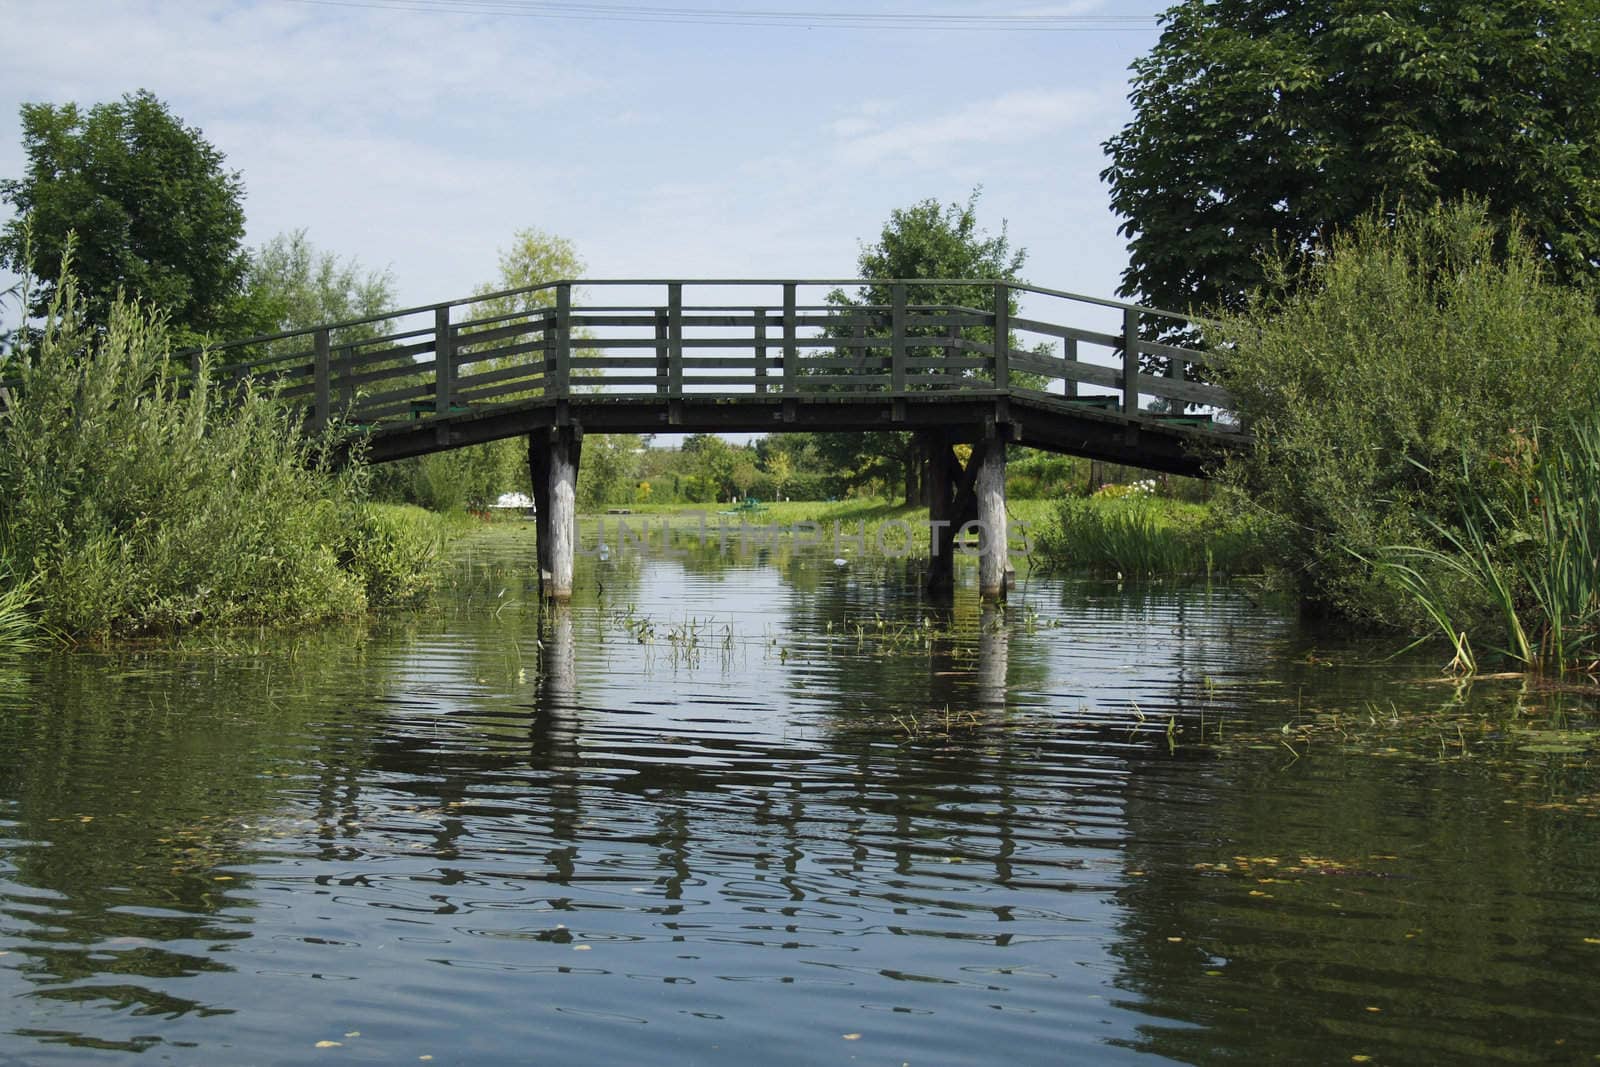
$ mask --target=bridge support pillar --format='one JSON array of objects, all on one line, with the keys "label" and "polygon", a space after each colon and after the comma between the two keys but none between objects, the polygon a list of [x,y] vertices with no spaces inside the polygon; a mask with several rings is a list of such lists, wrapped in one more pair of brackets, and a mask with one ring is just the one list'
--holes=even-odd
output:
[{"label": "bridge support pillar", "polygon": [[571,598],[577,539],[576,524],[576,486],[581,450],[581,431],[569,425],[537,431],[529,436],[529,464],[534,490],[537,549],[541,594],[547,600],[565,601]]},{"label": "bridge support pillar", "polygon": [[940,435],[929,434],[924,437],[927,459],[924,488],[929,511],[930,533],[930,554],[926,585],[932,592],[945,592],[952,588],[956,530],[960,523],[954,511],[958,493],[956,475],[959,469],[950,445]]},{"label": "bridge support pillar", "polygon": [[1005,492],[1006,446],[1002,436],[986,441],[986,447],[974,451],[972,462],[977,464],[974,483],[980,539],[979,578],[979,594],[986,599],[1004,599],[1010,570]]}]

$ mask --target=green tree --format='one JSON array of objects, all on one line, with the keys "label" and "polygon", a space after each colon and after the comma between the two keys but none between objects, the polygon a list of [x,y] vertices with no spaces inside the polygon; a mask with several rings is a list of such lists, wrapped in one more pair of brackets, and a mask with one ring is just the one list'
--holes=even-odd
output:
[{"label": "green tree", "polygon": [[40,278],[28,313],[42,318],[54,298],[71,234],[77,234],[72,259],[87,321],[104,327],[119,292],[165,314],[177,344],[236,327],[248,259],[241,244],[244,231],[241,178],[223,168],[224,157],[196,128],[187,126],[150,92],[142,91],[82,111],[75,105],[25,104],[20,108],[26,170],[24,176],[0,181],[0,198],[17,212],[0,233],[0,261],[11,270]]},{"label": "green tree", "polygon": [[[966,202],[943,205],[931,198],[892,212],[876,243],[862,247],[857,270],[863,279],[977,279],[1016,280],[1027,255],[1025,249],[1012,250],[1003,221],[998,235],[981,229],[976,212],[981,190],[974,189]],[[852,486],[879,483],[887,487],[901,480],[908,505],[920,499],[921,446],[915,436],[904,431],[861,434],[822,433],[815,436],[818,450],[833,469],[845,475]],[[993,291],[989,286],[919,285],[911,298],[915,303],[987,308],[993,304]],[[836,291],[829,300],[840,307],[889,305],[893,297],[887,284],[866,284],[852,294]],[[981,329],[971,332],[969,338],[983,344],[992,341],[992,332]]]},{"label": "green tree", "polygon": [[1477,0],[1444,4],[1423,0],[1184,0],[1165,11],[1163,33],[1155,49],[1132,64],[1134,120],[1104,145],[1111,161],[1104,172],[1131,256],[1120,291],[1129,298],[1180,311],[1242,308],[1266,278],[1260,265],[1267,251],[1301,260],[1375,208],[1426,205],[1470,195],[1484,199],[1503,236],[1517,217],[1559,281],[1591,283],[1600,275],[1600,0]]},{"label": "green tree", "polygon": [[474,294],[486,298],[473,306],[472,316],[482,318],[531,314],[556,306],[556,290],[549,288],[500,296],[489,296],[502,291],[548,285],[552,282],[582,278],[586,268],[570,240],[530,226],[515,232],[510,246],[500,251],[498,259],[499,274],[495,281],[480,285]]},{"label": "green tree", "polygon": [[592,509],[611,504],[630,503],[633,497],[641,438],[631,434],[586,435],[583,442],[577,489],[578,504],[581,508]]},{"label": "green tree", "polygon": [[[325,324],[380,316],[394,309],[394,278],[389,271],[364,270],[355,259],[341,260],[333,254],[315,249],[303,229],[277,236],[251,255],[246,280],[246,312],[259,332],[276,332],[308,328]],[[353,339],[348,333],[340,335],[343,342]]]}]

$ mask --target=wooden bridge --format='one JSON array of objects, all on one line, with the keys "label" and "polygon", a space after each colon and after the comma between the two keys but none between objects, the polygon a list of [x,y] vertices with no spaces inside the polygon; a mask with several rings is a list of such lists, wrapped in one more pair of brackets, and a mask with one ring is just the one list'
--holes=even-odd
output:
[{"label": "wooden bridge", "polygon": [[[949,583],[955,531],[973,521],[983,533],[979,584],[985,596],[1003,596],[1008,569],[1005,530],[1004,469],[1007,442],[1193,476],[1242,437],[1226,417],[1229,397],[1203,380],[1216,355],[1141,338],[1184,322],[1180,315],[1015,283],[962,280],[565,281],[220,345],[211,351],[212,375],[224,382],[254,378],[306,407],[312,430],[346,429],[378,463],[513,436],[526,436],[537,507],[539,567],[546,595],[570,597],[575,540],[575,486],[584,433],[914,431],[927,449],[930,519],[943,525],[933,543],[929,582]],[[886,305],[840,302],[845,286],[889,296]],[[961,442],[974,449],[964,468],[951,450]],[[1158,411],[1141,408],[1144,398],[1162,401]]]}]

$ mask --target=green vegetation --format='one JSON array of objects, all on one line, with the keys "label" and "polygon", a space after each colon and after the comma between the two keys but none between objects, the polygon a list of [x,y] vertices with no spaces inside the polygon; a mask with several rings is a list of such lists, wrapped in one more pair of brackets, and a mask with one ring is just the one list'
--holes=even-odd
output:
[{"label": "green vegetation", "polygon": [[1059,502],[1039,539],[1038,554],[1048,566],[1135,578],[1228,575],[1262,572],[1268,563],[1260,533],[1244,518],[1233,518],[1209,506],[1155,496],[1146,482],[1130,486],[1112,485],[1090,497],[1070,497]]},{"label": "green vegetation", "polygon": [[0,263],[18,274],[36,274],[45,279],[27,310],[32,317],[43,317],[57,298],[55,279],[62,276],[71,249],[79,316],[100,328],[108,324],[118,295],[163,310],[176,341],[187,344],[207,333],[240,327],[248,258],[241,245],[245,225],[240,175],[223,169],[223,155],[150,93],[143,91],[82,111],[76,105],[24,104],[20,109],[26,172],[22,178],[0,180],[0,198],[16,211],[0,234]]},{"label": "green vegetation", "polygon": [[[1555,588],[1583,569],[1576,557],[1587,547],[1560,535],[1585,508],[1587,437],[1575,432],[1600,398],[1600,321],[1587,294],[1551,283],[1532,240],[1505,236],[1483,206],[1468,203],[1402,214],[1392,222],[1372,215],[1330,243],[1330,254],[1309,266],[1295,286],[1275,285],[1211,331],[1210,341],[1229,353],[1219,373],[1257,447],[1228,461],[1221,473],[1234,504],[1257,516],[1277,558],[1294,562],[1290,578],[1306,601],[1356,621],[1423,632],[1438,625],[1478,632],[1488,620],[1515,618],[1525,637],[1505,642],[1515,657],[1530,665],[1590,647],[1570,630],[1585,617],[1581,591]],[[1547,599],[1554,617],[1533,622]],[[1592,589],[1594,556],[1586,559]]]},{"label": "green vegetation", "polygon": [[1480,196],[1498,234],[1522,228],[1557,282],[1592,285],[1600,275],[1600,36],[1600,6],[1594,1],[1515,0],[1445,4],[1405,0],[1376,5],[1320,0],[1289,5],[1263,0],[1181,0],[1166,11],[1160,43],[1132,65],[1133,122],[1106,143],[1112,206],[1123,218],[1131,260],[1120,292],[1156,307],[1244,312],[1261,285],[1308,280],[1307,274],[1264,271],[1263,255],[1278,252],[1296,264],[1317,258],[1333,236],[1379,208]]},{"label": "green vegetation", "polygon": [[[994,236],[980,228],[977,217],[978,189],[965,202],[942,205],[932,198],[892,212],[877,241],[862,248],[857,266],[858,277],[869,279],[963,278],[1015,280],[1026,258],[1026,250],[1011,248],[1004,223]],[[812,436],[826,469],[841,472],[846,488],[855,489],[870,485],[903,489],[903,499],[909,503],[920,499],[923,446],[914,433],[885,431],[874,433],[820,433]],[[994,291],[988,286],[919,286],[909,295],[913,303],[993,308]],[[852,294],[835,291],[829,301],[842,308],[890,305],[892,295],[888,286],[865,285]],[[992,329],[974,328],[968,339],[992,344]],[[931,356],[944,350],[911,346],[912,355]]]},{"label": "green vegetation", "polygon": [[289,409],[250,385],[225,393],[171,361],[164,321],[124,302],[113,304],[103,329],[90,320],[74,280],[66,274],[56,286],[41,333],[7,367],[19,382],[0,430],[0,553],[12,573],[4,603],[10,633],[23,598],[39,627],[65,638],[95,642],[214,626],[299,623],[359,614],[371,606],[414,595],[422,587],[437,544],[434,528],[366,503],[363,466],[329,470],[320,441],[307,440]]},{"label": "green vegetation", "polygon": [[1508,502],[1469,487],[1463,500],[1459,530],[1434,525],[1440,546],[1390,546],[1381,553],[1380,565],[1398,578],[1455,647],[1458,667],[1468,671],[1477,670],[1476,643],[1533,671],[1600,673],[1600,418],[1592,413],[1557,444],[1541,451],[1532,441],[1515,463],[1523,484]]}]

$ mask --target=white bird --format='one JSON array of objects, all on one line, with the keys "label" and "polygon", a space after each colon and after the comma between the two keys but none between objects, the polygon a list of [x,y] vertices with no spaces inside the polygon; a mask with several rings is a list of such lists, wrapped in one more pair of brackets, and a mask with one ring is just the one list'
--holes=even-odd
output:
[{"label": "white bird", "polygon": [[846,559],[841,557],[833,559],[833,564],[837,567],[842,567],[847,566],[848,562]]},{"label": "white bird", "polygon": [[609,560],[610,556],[610,551],[609,546],[603,542],[598,547],[598,556],[602,561]]}]

